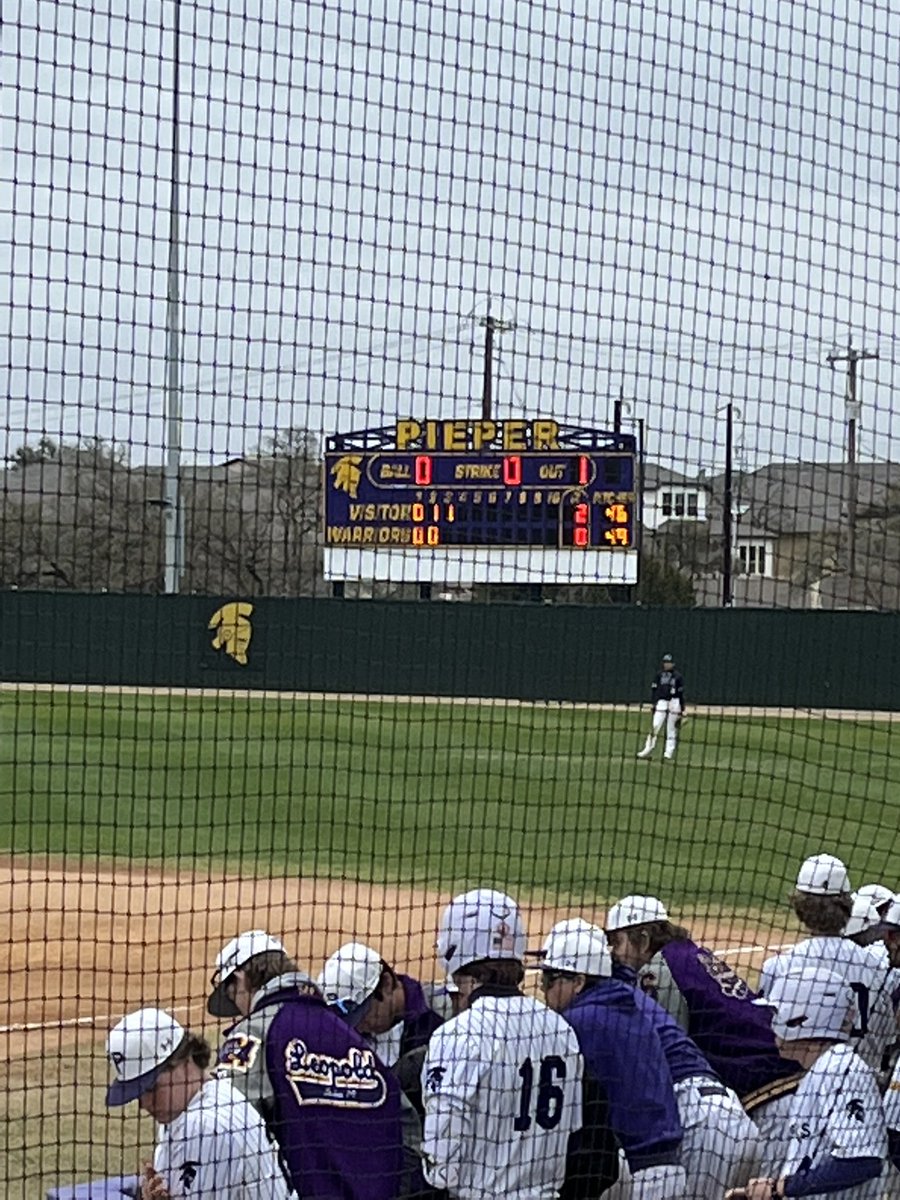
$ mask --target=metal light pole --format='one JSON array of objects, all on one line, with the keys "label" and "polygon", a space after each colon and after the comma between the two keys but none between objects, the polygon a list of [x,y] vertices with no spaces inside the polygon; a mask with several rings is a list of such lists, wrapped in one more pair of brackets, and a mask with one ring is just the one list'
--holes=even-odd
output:
[{"label": "metal light pole", "polygon": [[182,408],[180,301],[179,182],[180,34],[180,0],[173,0],[173,60],[171,177],[168,244],[166,332],[166,456],[163,477],[164,554],[164,591],[168,594],[179,593],[184,568],[184,524],[180,496]]}]

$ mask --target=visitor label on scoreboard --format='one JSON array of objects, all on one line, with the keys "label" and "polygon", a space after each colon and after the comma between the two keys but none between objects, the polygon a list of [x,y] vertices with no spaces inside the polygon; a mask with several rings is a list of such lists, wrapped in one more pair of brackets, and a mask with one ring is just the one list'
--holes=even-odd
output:
[{"label": "visitor label on scoreboard", "polygon": [[399,420],[391,435],[386,429],[330,438],[325,465],[325,543],[326,547],[404,547],[427,552],[453,547],[544,547],[626,551],[635,547],[635,444],[632,436],[593,430],[568,431],[553,420],[477,421]]}]

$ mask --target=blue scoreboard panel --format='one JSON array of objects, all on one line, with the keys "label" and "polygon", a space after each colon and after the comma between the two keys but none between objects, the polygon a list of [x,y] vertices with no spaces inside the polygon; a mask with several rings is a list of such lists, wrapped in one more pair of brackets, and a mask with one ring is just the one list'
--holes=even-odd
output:
[{"label": "blue scoreboard panel", "polygon": [[636,443],[633,435],[562,426],[553,421],[444,421],[423,419],[398,422],[397,427],[333,436],[327,443],[324,477],[326,573],[330,578],[372,578],[459,583],[478,581],[633,582],[636,577]]}]

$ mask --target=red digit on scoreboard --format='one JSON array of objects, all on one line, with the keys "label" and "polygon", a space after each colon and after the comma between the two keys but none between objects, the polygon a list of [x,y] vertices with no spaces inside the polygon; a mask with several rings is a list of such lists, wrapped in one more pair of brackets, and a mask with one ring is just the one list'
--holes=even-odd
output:
[{"label": "red digit on scoreboard", "polygon": [[506,486],[517,486],[521,484],[522,480],[522,467],[521,456],[506,456],[503,461],[503,481]]},{"label": "red digit on scoreboard", "polygon": [[584,455],[580,455],[578,465],[578,481],[579,485],[584,486],[590,482],[589,473],[590,465],[590,461],[588,457]]},{"label": "red digit on scoreboard", "polygon": [[430,456],[424,455],[416,456],[414,468],[415,483],[420,486],[426,486],[430,484],[432,480],[432,460]]},{"label": "red digit on scoreboard", "polygon": [[589,520],[589,505],[585,503],[579,503],[574,506],[573,513],[573,545],[580,548],[588,547],[590,541]]}]

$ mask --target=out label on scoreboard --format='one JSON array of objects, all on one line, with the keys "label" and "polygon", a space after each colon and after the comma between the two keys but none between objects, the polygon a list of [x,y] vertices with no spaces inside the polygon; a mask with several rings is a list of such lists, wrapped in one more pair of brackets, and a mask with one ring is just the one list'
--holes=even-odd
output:
[{"label": "out label on scoreboard", "polygon": [[561,425],[552,420],[518,421],[407,420],[390,427],[335,435],[328,439],[324,467],[324,540],[327,579],[373,579],[454,584],[477,582],[635,582],[637,577],[636,472],[637,445],[633,435]]}]

